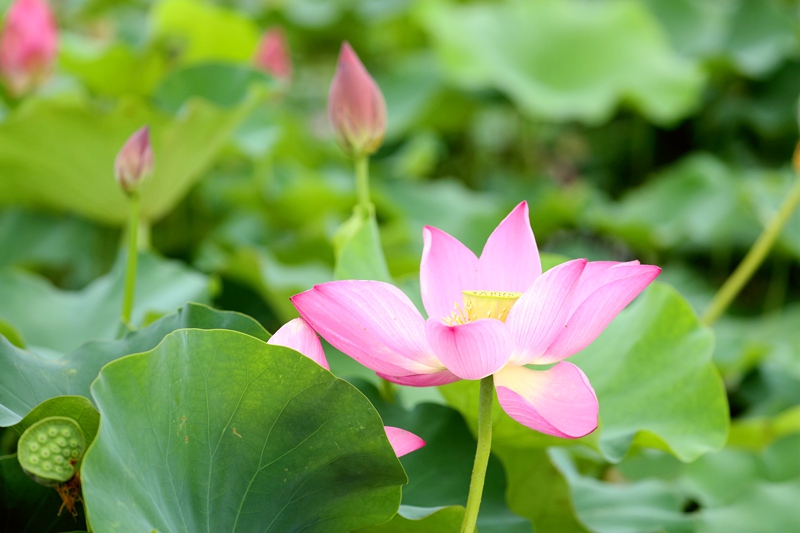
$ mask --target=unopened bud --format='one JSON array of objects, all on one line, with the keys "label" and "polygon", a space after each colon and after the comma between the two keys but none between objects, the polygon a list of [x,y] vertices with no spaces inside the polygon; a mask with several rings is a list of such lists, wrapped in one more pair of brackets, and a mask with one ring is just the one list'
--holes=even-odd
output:
[{"label": "unopened bud", "polygon": [[287,43],[284,32],[281,28],[276,27],[267,30],[261,37],[254,60],[256,66],[279,80],[290,80],[292,73],[292,66]]},{"label": "unopened bud", "polygon": [[341,49],[337,69],[330,88],[328,104],[328,115],[338,140],[348,154],[356,156],[373,154],[382,144],[386,129],[387,115],[385,100],[379,88],[348,43],[344,42]]},{"label": "unopened bud", "polygon": [[137,190],[142,180],[152,172],[153,164],[153,156],[148,127],[144,126],[131,135],[120,150],[115,161],[115,175],[118,183],[127,194]]},{"label": "unopened bud", "polygon": [[0,38],[0,73],[11,94],[19,96],[41,85],[50,75],[56,58],[58,43],[58,30],[51,9],[45,0],[16,0],[10,7],[7,13]]}]

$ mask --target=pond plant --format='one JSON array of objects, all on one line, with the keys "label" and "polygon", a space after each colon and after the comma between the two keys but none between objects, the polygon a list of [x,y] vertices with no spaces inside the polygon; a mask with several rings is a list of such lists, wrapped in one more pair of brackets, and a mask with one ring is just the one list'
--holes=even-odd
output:
[{"label": "pond plant", "polygon": [[[122,3],[5,1],[0,50],[0,524],[0,532],[252,532],[465,533],[789,530],[800,528],[794,503],[800,495],[800,423],[797,261],[800,256],[800,154],[787,164],[797,133],[786,133],[783,106],[800,82],[794,72],[800,24],[779,3],[689,6],[686,2],[424,2],[299,2],[267,8],[239,0],[222,5],[184,0]],[[685,133],[699,153],[672,155]],[[707,131],[725,129],[725,151],[710,155],[723,140]],[[688,27],[708,40],[683,42]],[[771,95],[773,103],[751,100],[749,91]],[[740,41],[745,20],[755,44]],[[742,138],[764,146],[750,153]]]}]

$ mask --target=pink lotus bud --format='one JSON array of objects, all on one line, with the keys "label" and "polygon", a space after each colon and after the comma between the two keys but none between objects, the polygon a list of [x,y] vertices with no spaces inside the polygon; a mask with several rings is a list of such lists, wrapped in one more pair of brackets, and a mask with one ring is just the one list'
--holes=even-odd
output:
[{"label": "pink lotus bud", "polygon": [[0,39],[0,73],[10,92],[15,96],[19,96],[39,86],[49,77],[56,57],[58,42],[58,30],[51,9],[45,0],[16,0],[10,7],[6,15]]},{"label": "pink lotus bud", "polygon": [[341,49],[337,69],[330,88],[328,104],[328,114],[338,140],[348,154],[358,156],[374,153],[381,145],[385,134],[387,119],[387,113],[385,101],[379,88],[348,43],[344,42]]},{"label": "pink lotus bud", "polygon": [[137,190],[142,180],[151,173],[153,166],[153,154],[151,146],[148,127],[144,126],[131,135],[120,150],[115,161],[115,173],[117,182],[127,194]]},{"label": "pink lotus bud", "polygon": [[262,70],[280,80],[290,80],[292,73],[292,66],[285,35],[282,29],[276,27],[268,30],[262,35],[254,60],[255,65]]}]

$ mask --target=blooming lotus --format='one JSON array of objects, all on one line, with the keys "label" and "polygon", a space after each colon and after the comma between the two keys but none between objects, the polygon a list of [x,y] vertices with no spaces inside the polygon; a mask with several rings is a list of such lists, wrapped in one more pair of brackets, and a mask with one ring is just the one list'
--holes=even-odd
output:
[{"label": "blooming lotus", "polygon": [[404,293],[392,285],[376,281],[336,281],[318,285],[291,298],[300,315],[330,344],[393,383],[415,386],[441,385],[462,379],[477,380],[493,375],[499,402],[508,415],[528,427],[558,437],[579,438],[597,428],[598,406],[596,395],[583,371],[565,359],[589,345],[621,310],[629,304],[659,273],[661,268],[637,262],[589,262],[585,259],[570,260],[543,273],[535,239],[530,225],[527,202],[522,202],[502,221],[489,238],[480,257],[444,231],[429,226],[423,229],[424,245],[420,271],[421,292],[427,321]]},{"label": "blooming lotus", "polygon": [[56,58],[58,43],[58,32],[56,23],[48,3],[44,0],[16,0],[8,10],[0,38],[0,73],[12,95],[19,96],[35,88],[45,81],[50,74]]},{"label": "blooming lotus", "polygon": [[[324,368],[329,370],[329,366],[319,339],[313,329],[301,318],[297,318],[290,321],[283,326],[269,339],[268,343],[293,349],[311,359]],[[397,457],[405,455],[425,446],[425,441],[416,435],[400,428],[385,426],[386,435]]]}]

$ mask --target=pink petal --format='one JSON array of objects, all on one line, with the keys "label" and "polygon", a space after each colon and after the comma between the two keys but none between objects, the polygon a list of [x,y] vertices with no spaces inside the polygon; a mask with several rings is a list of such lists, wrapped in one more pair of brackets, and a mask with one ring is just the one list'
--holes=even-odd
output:
[{"label": "pink petal", "polygon": [[527,202],[523,201],[513,209],[509,215],[499,224],[487,241],[480,257],[479,266],[481,284],[477,287],[463,287],[468,290],[484,290],[514,292],[524,293],[542,272],[540,259],[535,239],[530,225],[529,212]]},{"label": "pink petal", "polygon": [[385,430],[390,443],[393,448],[395,453],[398,458],[421,448],[426,445],[425,441],[416,435],[408,431],[398,428],[389,426],[385,426]]},{"label": "pink petal", "polygon": [[397,384],[417,387],[440,386],[460,380],[460,378],[447,370],[443,370],[438,372],[427,374],[422,374],[402,376],[393,376],[377,373],[379,377]]},{"label": "pink petal", "polygon": [[423,230],[424,245],[420,268],[420,286],[423,303],[429,318],[441,319],[450,316],[455,304],[462,305],[463,301],[462,290],[478,290],[478,260],[474,253],[456,239],[445,232],[436,228],[426,226]]},{"label": "pink petal", "polygon": [[443,369],[443,365],[435,356],[425,336],[425,321],[406,295],[392,285],[376,281],[364,281],[346,280],[321,284],[308,291],[295,295],[291,299],[301,316],[324,338],[338,349],[374,371],[389,375],[398,376],[434,373]]},{"label": "pink petal", "polygon": [[626,270],[627,267],[632,267],[640,265],[639,261],[635,260],[629,262],[605,261],[594,261],[587,263],[586,267],[583,272],[572,301],[571,315],[578,306],[593,292],[602,284],[601,279],[607,280],[607,282],[625,277],[630,270]]},{"label": "pink petal", "polygon": [[549,270],[536,279],[531,288],[524,293],[511,309],[506,322],[513,338],[513,355],[510,362],[516,365],[524,365],[536,360],[543,354],[561,332],[569,316],[572,297],[587,263],[586,259],[577,259],[559,265]]},{"label": "pink petal", "polygon": [[429,319],[426,324],[426,333],[429,341],[440,361],[455,375],[462,379],[477,380],[494,373],[506,364],[511,354],[511,334],[504,323],[494,319],[483,319],[454,326],[445,325],[440,319]]},{"label": "pink petal", "polygon": [[580,438],[594,431],[598,424],[598,413],[599,407],[595,393],[583,372],[572,363],[560,362],[548,370],[538,371],[521,366],[509,365],[494,375],[499,403],[510,417],[522,424],[545,434],[566,438]]},{"label": "pink petal", "polygon": [[325,356],[321,343],[316,333],[306,321],[301,318],[296,318],[286,323],[269,339],[268,344],[283,346],[293,349],[311,359],[326,369],[331,370]]},{"label": "pink petal", "polygon": [[657,277],[661,270],[658,266],[623,263],[600,272],[586,280],[582,279],[578,291],[582,295],[587,295],[577,306],[561,332],[547,349],[544,356],[536,360],[539,365],[561,360],[578,352],[593,342],[617,314],[624,308],[645,288]]}]

